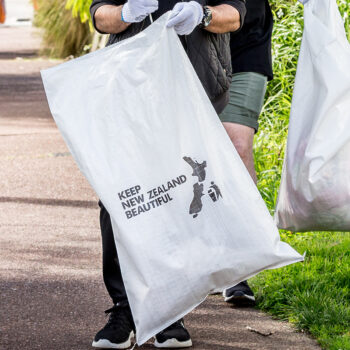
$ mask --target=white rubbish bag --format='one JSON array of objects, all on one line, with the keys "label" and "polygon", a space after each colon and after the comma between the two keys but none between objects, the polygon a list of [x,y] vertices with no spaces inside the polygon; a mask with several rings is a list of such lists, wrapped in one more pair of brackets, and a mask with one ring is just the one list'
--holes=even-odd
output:
[{"label": "white rubbish bag", "polygon": [[305,25],[298,65],[291,111],[287,147],[275,217],[278,227],[294,231],[323,230],[350,231],[350,62],[350,46],[347,40],[342,19],[335,0],[304,0],[304,19]]},{"label": "white rubbish bag", "polygon": [[223,290],[265,269],[280,267],[304,259],[287,244],[280,241],[278,230],[263,201],[218,118],[174,30],[166,27],[167,13],[145,30],[134,37],[85,56],[43,71],[42,76],[52,114],[76,162],[110,213],[124,281],[136,327],[137,343],[141,344],[189,312],[205,299],[209,292]]}]

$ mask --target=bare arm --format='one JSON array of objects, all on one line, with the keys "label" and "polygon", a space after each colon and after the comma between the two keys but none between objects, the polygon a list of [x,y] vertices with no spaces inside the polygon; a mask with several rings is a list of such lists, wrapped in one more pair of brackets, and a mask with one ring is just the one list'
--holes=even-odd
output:
[{"label": "bare arm", "polygon": [[212,19],[209,25],[205,29],[211,32],[216,33],[222,33],[233,32],[239,29],[241,20],[240,15],[237,9],[230,5],[226,4],[222,4],[214,7],[209,7],[212,12]]},{"label": "bare arm", "polygon": [[126,23],[121,20],[121,12],[123,5],[118,6],[110,5],[103,5],[96,10],[94,17],[96,27],[100,32],[117,34],[125,30],[131,23]]}]

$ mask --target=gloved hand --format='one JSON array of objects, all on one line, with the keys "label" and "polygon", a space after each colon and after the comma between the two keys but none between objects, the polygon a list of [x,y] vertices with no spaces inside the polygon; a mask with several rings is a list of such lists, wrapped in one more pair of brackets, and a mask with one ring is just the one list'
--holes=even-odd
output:
[{"label": "gloved hand", "polygon": [[182,35],[188,35],[194,30],[196,26],[200,24],[204,15],[202,6],[198,2],[194,1],[188,2],[180,2],[175,5],[173,9],[167,24],[167,27],[174,27],[177,34]]},{"label": "gloved hand", "polygon": [[129,23],[141,22],[146,17],[150,14],[154,12],[158,9],[158,0],[128,0],[124,5],[122,9],[122,21]]}]

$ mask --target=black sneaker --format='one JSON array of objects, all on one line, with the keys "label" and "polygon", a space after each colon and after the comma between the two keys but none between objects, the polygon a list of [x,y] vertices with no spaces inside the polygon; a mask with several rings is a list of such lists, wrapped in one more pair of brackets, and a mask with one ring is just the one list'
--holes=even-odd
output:
[{"label": "black sneaker", "polygon": [[192,343],[191,338],[189,333],[184,326],[183,319],[181,319],[168,327],[156,335],[154,345],[158,348],[184,348],[191,347]]},{"label": "black sneaker", "polygon": [[255,305],[255,299],[253,291],[252,291],[247,282],[248,281],[245,281],[241,282],[235,286],[227,289],[223,292],[224,300],[227,302],[232,303],[238,306],[251,306]]},{"label": "black sneaker", "polygon": [[107,323],[96,335],[92,343],[92,347],[103,349],[128,349],[131,345],[131,340],[134,336],[135,328],[130,308],[127,302],[123,302],[121,303],[115,304],[112,308],[105,311],[106,314],[110,314],[109,319]]}]

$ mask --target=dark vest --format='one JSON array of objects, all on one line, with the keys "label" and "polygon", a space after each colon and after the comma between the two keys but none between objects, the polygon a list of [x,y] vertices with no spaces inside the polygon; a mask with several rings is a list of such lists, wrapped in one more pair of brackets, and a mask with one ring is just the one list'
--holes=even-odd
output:
[{"label": "dark vest", "polygon": [[[191,62],[207,94],[218,114],[221,113],[228,102],[228,91],[232,77],[232,70],[230,50],[230,34],[215,34],[199,28],[196,28],[191,34],[180,38]],[[144,21],[132,24],[123,32],[116,34],[111,34],[108,41],[107,46],[123,40],[137,34],[151,24],[148,16]]]}]

